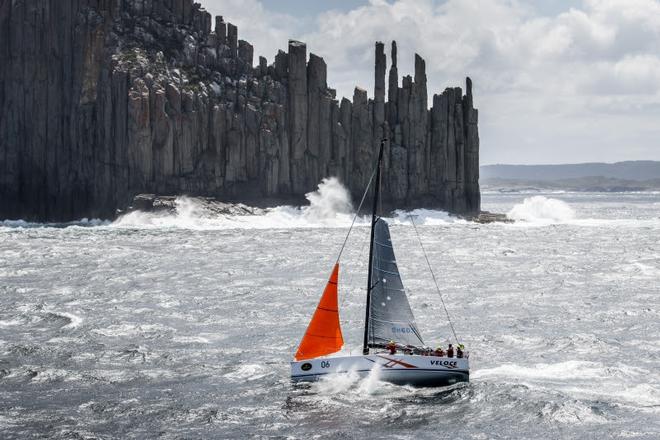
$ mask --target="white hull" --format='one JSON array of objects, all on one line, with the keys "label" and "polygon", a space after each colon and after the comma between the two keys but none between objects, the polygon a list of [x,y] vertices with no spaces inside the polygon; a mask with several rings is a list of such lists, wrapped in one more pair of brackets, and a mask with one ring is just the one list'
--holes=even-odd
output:
[{"label": "white hull", "polygon": [[372,370],[377,369],[379,380],[399,385],[408,385],[422,387],[432,387],[453,385],[457,382],[469,382],[469,362],[467,358],[455,358],[413,355],[405,355],[380,353],[379,354],[352,356],[323,357],[309,360],[291,362],[291,377],[293,381],[315,381],[327,375],[356,373],[362,376],[368,375]]}]

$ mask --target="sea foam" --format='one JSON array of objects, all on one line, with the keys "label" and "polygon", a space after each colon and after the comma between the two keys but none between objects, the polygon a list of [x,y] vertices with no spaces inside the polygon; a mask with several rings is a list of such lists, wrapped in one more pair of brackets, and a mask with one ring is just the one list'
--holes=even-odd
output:
[{"label": "sea foam", "polygon": [[525,199],[522,203],[516,205],[508,212],[507,216],[513,220],[537,223],[558,223],[572,221],[575,217],[575,211],[566,203],[560,200],[551,198],[547,198],[543,196],[536,196]]},{"label": "sea foam", "polygon": [[[282,206],[255,211],[255,213],[243,215],[210,213],[201,202],[193,198],[183,197],[176,198],[176,212],[146,212],[134,211],[120,217],[111,226],[115,228],[144,229],[170,228],[200,230],[247,229],[323,228],[331,227],[345,228],[351,225],[356,212],[348,191],[336,177],[324,178],[316,190],[305,195],[310,205],[300,207]],[[389,223],[410,225],[410,216],[414,216],[416,224],[429,225],[436,225],[459,221],[445,212],[425,209],[417,209],[410,212],[404,211],[395,211]],[[370,215],[361,215],[356,219],[355,226],[366,226],[370,224]],[[366,212],[364,206],[362,212]]]}]

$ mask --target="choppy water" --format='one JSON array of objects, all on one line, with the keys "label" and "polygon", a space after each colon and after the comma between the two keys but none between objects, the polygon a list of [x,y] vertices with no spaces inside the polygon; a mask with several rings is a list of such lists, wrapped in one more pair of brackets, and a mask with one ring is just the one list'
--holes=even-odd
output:
[{"label": "choppy water", "polygon": [[[511,213],[526,222],[484,225],[449,220],[444,214],[420,210],[417,222],[459,333],[471,353],[471,384],[448,390],[419,390],[348,377],[297,387],[289,382],[288,363],[313,311],[351,217],[282,208],[255,218],[197,218],[193,208],[175,219],[135,215],[118,223],[86,222],[64,228],[9,222],[0,225],[0,438],[233,438],[256,437],[309,438],[560,438],[660,438],[660,194],[553,194],[540,199],[521,194],[484,194],[484,209]],[[411,226],[401,214],[391,228],[400,266],[422,334],[429,345],[447,341],[449,330]],[[360,225],[350,242],[340,277],[344,337],[353,348],[360,345],[362,330],[367,228]]]}]

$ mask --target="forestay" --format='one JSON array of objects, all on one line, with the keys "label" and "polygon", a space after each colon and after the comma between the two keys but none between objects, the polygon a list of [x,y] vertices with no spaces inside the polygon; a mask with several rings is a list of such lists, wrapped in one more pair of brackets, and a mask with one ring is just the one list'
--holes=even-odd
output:
[{"label": "forestay", "polygon": [[374,246],[374,251],[371,283],[368,337],[370,346],[382,346],[392,340],[399,344],[415,346],[419,347],[424,345],[423,341],[415,322],[401,279],[395,257],[388,225],[383,219],[379,218],[375,223]]}]

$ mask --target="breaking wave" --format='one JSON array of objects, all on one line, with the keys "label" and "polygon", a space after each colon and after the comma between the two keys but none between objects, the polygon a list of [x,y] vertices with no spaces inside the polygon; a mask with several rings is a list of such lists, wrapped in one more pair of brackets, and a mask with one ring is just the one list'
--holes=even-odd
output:
[{"label": "breaking wave", "polygon": [[367,399],[376,394],[387,393],[397,388],[393,385],[380,381],[380,367],[376,365],[368,374],[362,376],[353,368],[346,373],[329,375],[322,377],[319,381],[312,384],[315,391],[322,395],[351,395],[363,399]]},{"label": "breaking wave", "polygon": [[113,223],[112,227],[129,228],[172,228],[195,229],[261,229],[306,227],[349,226],[352,220],[353,210],[350,194],[337,178],[326,178],[320,183],[317,190],[306,195],[309,205],[301,207],[285,206],[263,209],[253,209],[243,205],[236,205],[239,211],[230,210],[226,213],[219,213],[208,209],[199,199],[180,197],[175,200],[176,212],[147,212],[135,211],[122,216]]},{"label": "breaking wave", "polygon": [[354,211],[350,195],[348,191],[340,182],[336,177],[324,178],[318,186],[318,190],[305,195],[310,204],[309,207],[304,208],[303,215],[311,219],[328,219],[335,218],[339,215],[350,214]]},{"label": "breaking wave", "polygon": [[74,329],[80,326],[83,321],[81,317],[71,313],[60,311],[48,311],[46,317],[47,320],[57,321],[62,323],[62,329]]},{"label": "breaking wave", "polygon": [[[143,229],[174,228],[201,230],[228,229],[280,229],[290,228],[349,227],[352,223],[355,211],[349,192],[336,177],[323,179],[316,190],[305,195],[310,205],[299,207],[285,206],[263,209],[254,209],[241,205],[236,205],[242,212],[219,213],[208,209],[203,202],[197,199],[182,197],[177,198],[175,212],[148,212],[134,211],[120,217],[111,226],[117,228]],[[395,224],[410,224],[410,215],[414,216],[416,224],[435,225],[458,221],[444,212],[425,209],[418,209],[409,212],[403,211],[395,211],[391,222]],[[367,226],[371,219],[365,215],[356,219],[356,226]]]},{"label": "breaking wave", "polygon": [[508,212],[507,216],[513,220],[538,223],[558,223],[572,221],[575,217],[575,211],[566,203],[557,199],[547,198],[543,196],[535,196],[526,199],[521,203],[516,205]]}]

